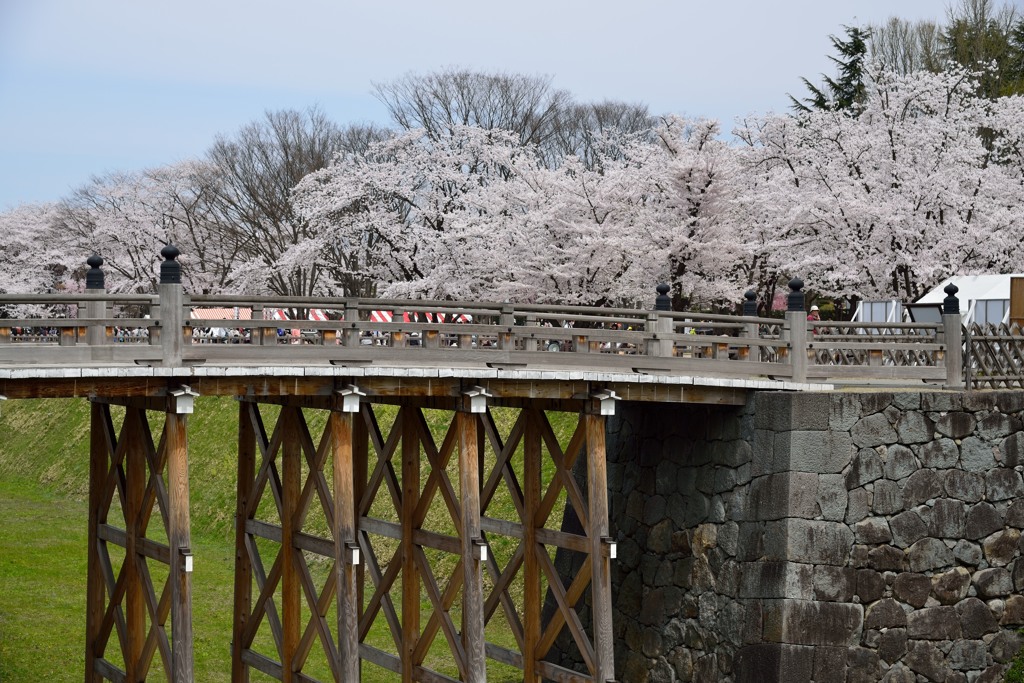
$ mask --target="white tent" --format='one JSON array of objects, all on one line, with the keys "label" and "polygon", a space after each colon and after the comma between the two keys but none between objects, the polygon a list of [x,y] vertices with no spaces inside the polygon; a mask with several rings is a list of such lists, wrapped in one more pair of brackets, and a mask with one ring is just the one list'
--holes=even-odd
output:
[{"label": "white tent", "polygon": [[975,323],[981,325],[1007,323],[1009,319],[1011,278],[1024,276],[1024,274],[998,274],[991,275],[954,276],[943,281],[932,290],[920,298],[917,303],[930,304],[941,304],[947,295],[943,289],[951,283],[960,288],[956,295],[960,302],[961,316],[966,324]]},{"label": "white tent", "polygon": [[[944,289],[950,282],[958,287],[957,297],[960,302],[961,316],[965,324],[975,323],[981,325],[1007,323],[1009,319],[1011,278],[1024,278],[1023,274],[994,274],[990,275],[968,275],[951,277],[944,280],[914,303],[941,306],[946,296]],[[861,301],[852,319],[858,322],[900,322],[906,317],[904,304],[896,300]]]}]

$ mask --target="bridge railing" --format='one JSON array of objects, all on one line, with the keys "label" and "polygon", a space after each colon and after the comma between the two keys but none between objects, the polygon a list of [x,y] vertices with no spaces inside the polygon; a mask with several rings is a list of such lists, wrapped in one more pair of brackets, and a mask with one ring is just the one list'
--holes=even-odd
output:
[{"label": "bridge railing", "polygon": [[[731,377],[766,377],[799,381],[879,379],[939,382],[955,386],[962,385],[961,332],[958,315],[945,315],[942,323],[861,323],[808,321],[803,306],[802,281],[791,281],[789,309],[784,319],[757,317],[755,295],[748,291],[741,316],[668,310],[667,286],[660,286],[655,310],[483,302],[353,298],[263,297],[228,295],[187,295],[181,287],[175,247],[167,246],[158,295],[110,295],[103,290],[102,259],[92,256],[85,294],[0,295],[2,310],[32,309],[40,316],[0,319],[0,364],[15,365],[112,363],[161,365],[171,367],[201,363],[261,366],[280,365],[395,363],[413,365],[520,367],[542,369],[579,369]],[[946,303],[958,311],[954,289]]]}]

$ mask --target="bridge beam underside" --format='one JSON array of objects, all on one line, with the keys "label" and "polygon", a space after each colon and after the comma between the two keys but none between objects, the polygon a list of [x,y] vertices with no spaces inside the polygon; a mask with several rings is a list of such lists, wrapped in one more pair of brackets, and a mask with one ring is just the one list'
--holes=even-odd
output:
[{"label": "bridge beam underside", "polygon": [[[382,405],[364,401],[357,413],[344,412],[340,399],[325,398],[317,403],[307,398],[241,401],[232,683],[247,682],[252,669],[280,681],[358,681],[367,666],[386,670],[402,681],[479,681],[518,670],[526,681],[612,681],[611,604],[603,417],[586,410],[552,421],[541,408],[503,408],[475,414],[454,399],[446,409],[417,400]],[[562,631],[569,631],[584,663],[581,671],[569,671],[545,660]],[[581,554],[584,569],[571,577],[560,577],[552,560],[556,550]],[[582,533],[561,532],[562,512],[571,505],[582,522]],[[572,474],[581,457],[586,460],[588,479],[582,487]],[[541,608],[546,596],[558,605],[551,614]],[[588,609],[594,619],[580,617]]]}]

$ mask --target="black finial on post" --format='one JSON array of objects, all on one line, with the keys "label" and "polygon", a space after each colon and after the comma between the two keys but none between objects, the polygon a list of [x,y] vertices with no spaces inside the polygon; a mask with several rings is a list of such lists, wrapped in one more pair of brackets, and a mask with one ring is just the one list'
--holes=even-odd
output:
[{"label": "black finial on post", "polygon": [[960,315],[960,310],[959,299],[955,296],[959,289],[955,284],[949,282],[943,291],[948,295],[943,301],[943,314],[953,314]]},{"label": "black finial on post", "polygon": [[744,317],[757,317],[757,293],[753,290],[748,290],[744,295],[744,299],[742,313]]},{"label": "black finial on post", "polygon": [[86,290],[105,290],[105,275],[101,268],[105,260],[97,254],[94,254],[87,259],[87,263],[90,267],[86,275]]},{"label": "black finial on post", "polygon": [[181,284],[181,273],[180,264],[175,260],[180,254],[179,249],[172,244],[167,244],[161,251],[161,256],[165,259],[162,263],[160,269],[160,284]]},{"label": "black finial on post", "polygon": [[655,310],[662,311],[671,311],[671,298],[667,295],[671,288],[665,283],[657,285],[656,290],[658,294],[655,301]]},{"label": "black finial on post", "polygon": [[805,283],[798,277],[794,277],[789,283],[790,293],[788,296],[787,311],[796,311],[801,312],[805,310],[804,295],[802,291]]}]

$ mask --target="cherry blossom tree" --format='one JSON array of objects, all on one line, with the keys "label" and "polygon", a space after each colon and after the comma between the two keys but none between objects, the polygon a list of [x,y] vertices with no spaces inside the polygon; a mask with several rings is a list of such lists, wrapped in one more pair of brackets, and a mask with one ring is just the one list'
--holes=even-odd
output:
[{"label": "cherry blossom tree", "polygon": [[1019,222],[1020,179],[1014,179],[1010,164],[998,163],[979,132],[988,128],[998,137],[1020,129],[1020,119],[1003,112],[1015,104],[1008,98],[992,101],[977,97],[977,84],[970,72],[954,68],[937,74],[924,72],[902,75],[876,69],[870,73],[864,104],[856,118],[842,111],[814,111],[795,116],[766,116],[741,128],[737,134],[748,146],[744,156],[749,172],[764,178],[760,196],[746,201],[751,210],[770,219],[791,241],[784,267],[829,294],[913,300],[944,277],[954,274],[999,271],[1009,266],[1010,245],[1020,240],[1013,223]]},{"label": "cherry blossom tree", "polygon": [[223,289],[238,256],[239,246],[232,233],[223,229],[211,207],[213,170],[207,163],[189,162],[132,173],[118,172],[95,178],[61,203],[58,212],[59,230],[54,241],[71,257],[83,261],[88,254],[97,253],[104,258],[108,291],[155,292],[158,279],[161,247],[168,243],[175,243],[182,252],[183,280],[189,291],[207,292]]},{"label": "cherry blossom tree", "polygon": [[[494,287],[496,281],[507,279],[509,248],[517,242],[516,224],[522,213],[523,173],[537,168],[534,153],[510,132],[458,125],[449,135],[433,140],[418,128],[371,146],[365,154],[344,156],[328,169],[309,175],[295,190],[296,211],[315,230],[316,236],[304,249],[303,259],[316,258],[325,271],[358,274],[381,284],[380,293],[390,295],[413,295],[447,298],[477,297]],[[338,254],[344,258],[331,263],[328,259]]]},{"label": "cherry blossom tree", "polygon": [[85,255],[76,263],[69,261],[66,254],[57,241],[58,207],[55,203],[41,204],[25,204],[0,214],[0,243],[3,247],[4,258],[0,266],[0,291],[7,293],[40,293],[63,290],[69,286],[71,271],[85,264]]}]

